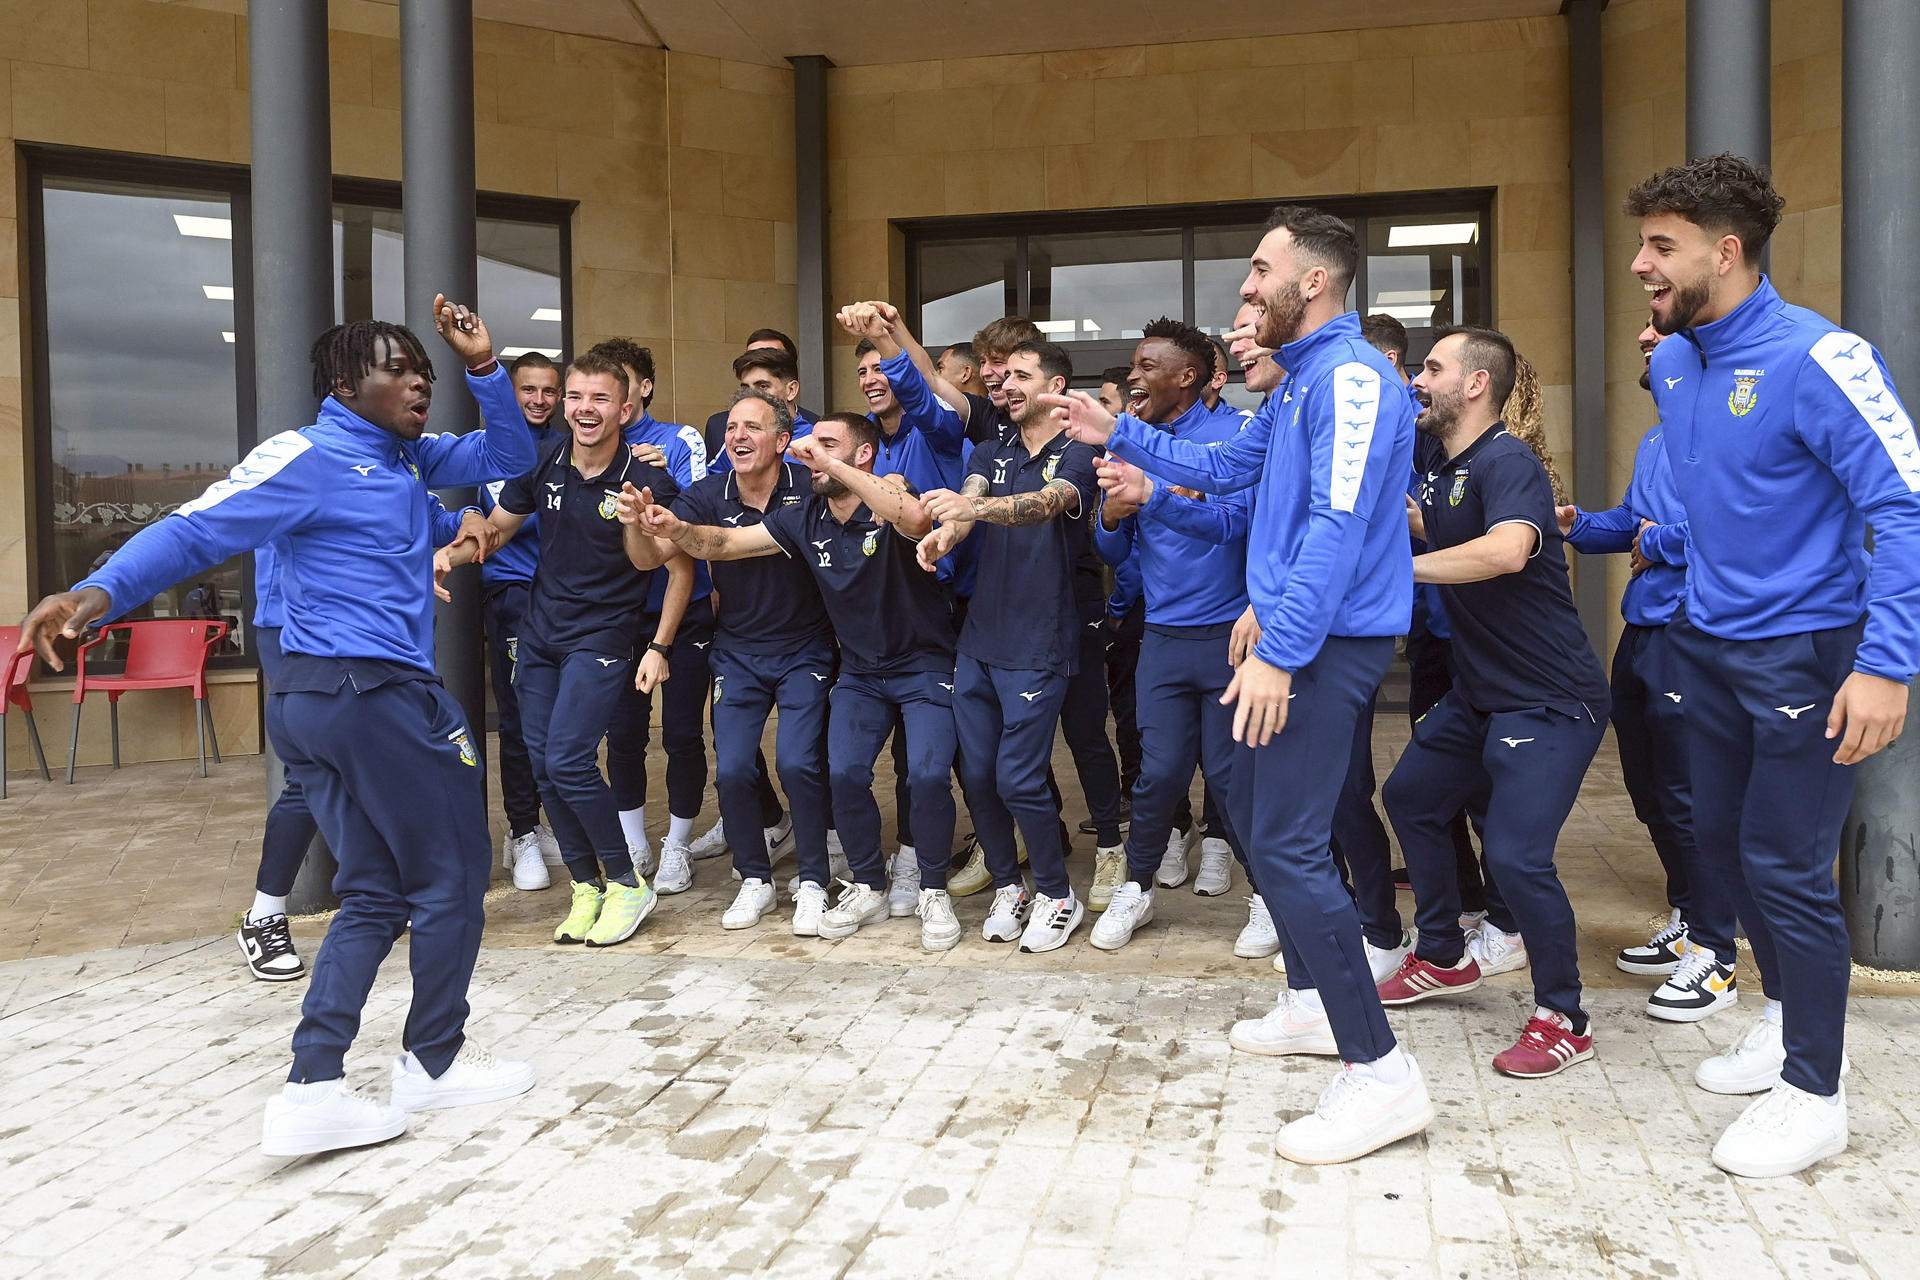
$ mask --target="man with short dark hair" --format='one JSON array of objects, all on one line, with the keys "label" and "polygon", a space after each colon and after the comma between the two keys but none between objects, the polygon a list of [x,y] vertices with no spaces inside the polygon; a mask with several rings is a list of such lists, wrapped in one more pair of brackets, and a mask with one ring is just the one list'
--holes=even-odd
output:
[{"label": "man with short dark hair", "polygon": [[1407,361],[1409,342],[1405,325],[1397,318],[1384,312],[1369,314],[1361,319],[1361,330],[1363,338],[1383,354],[1403,377],[1407,377]]},{"label": "man with short dark hair", "polygon": [[1411,570],[1401,515],[1412,444],[1412,410],[1384,358],[1361,340],[1357,318],[1343,308],[1360,254],[1352,230],[1339,217],[1301,206],[1277,207],[1253,256],[1241,295],[1258,308],[1255,337],[1292,376],[1240,434],[1214,446],[1176,439],[1143,424],[1115,423],[1084,393],[1048,400],[1071,415],[1071,433],[1161,477],[1212,494],[1260,484],[1248,537],[1248,589],[1254,618],[1236,625],[1229,651],[1239,666],[1223,698],[1235,705],[1234,736],[1251,749],[1239,752],[1228,802],[1263,894],[1282,919],[1290,985],[1269,1017],[1236,1024],[1228,1039],[1257,1053],[1336,1053],[1346,1064],[1311,1113],[1281,1128],[1275,1150],[1296,1162],[1329,1163],[1353,1159],[1426,1128],[1434,1114],[1418,1065],[1395,1043],[1363,953],[1360,923],[1327,846],[1355,718],[1384,672],[1410,612]]},{"label": "man with short dark hair", "polygon": [[1593,1034],[1581,1002],[1574,913],[1554,866],[1555,843],[1605,729],[1609,689],[1574,608],[1550,481],[1536,454],[1499,421],[1515,377],[1516,356],[1506,337],[1489,329],[1442,329],[1412,387],[1424,404],[1418,428],[1442,441],[1448,461],[1407,505],[1409,529],[1432,549],[1414,559],[1415,581],[1439,583],[1454,635],[1455,686],[1420,722],[1381,794],[1405,855],[1416,898],[1417,944],[1379,988],[1383,1004],[1398,1005],[1474,989],[1484,976],[1461,928],[1456,865],[1449,823],[1465,802],[1485,792],[1483,843],[1489,872],[1526,946],[1536,1006],[1516,1042],[1493,1058],[1495,1070],[1523,1079],[1551,1076],[1593,1056]]},{"label": "man with short dark hair", "polygon": [[1200,399],[1210,413],[1222,405],[1224,389],[1230,380],[1230,357],[1226,344],[1217,336],[1206,335],[1207,341],[1213,350],[1212,363],[1209,377],[1200,391]]},{"label": "man with short dark hair", "polygon": [[[979,534],[979,576],[959,638],[953,709],[962,771],[980,849],[993,878],[996,895],[983,931],[986,941],[1019,941],[1022,952],[1046,952],[1064,945],[1086,915],[1067,878],[1059,803],[1049,792],[1048,771],[1056,723],[1081,656],[1073,577],[1087,535],[1081,519],[1096,499],[1092,450],[1069,439],[1038,397],[1066,390],[1072,367],[1064,350],[1051,342],[1027,342],[1010,352],[1001,393],[1012,423],[993,446],[974,450],[960,493],[941,488],[922,495],[923,506],[941,524],[919,546],[920,564],[927,570],[971,535]],[[1033,869],[1038,897],[1030,896],[1019,870],[1014,832],[1017,821]]]},{"label": "man with short dark hair", "polygon": [[987,396],[1001,416],[1001,425],[1006,425],[1005,411],[1006,401],[1003,389],[1008,357],[1015,348],[1023,343],[1046,341],[1045,336],[1033,322],[1024,316],[1007,316],[994,319],[977,331],[972,343],[978,362],[981,379],[987,390]]},{"label": "man with short dark hair", "polygon": [[[1843,1043],[1850,969],[1848,932],[1832,870],[1858,764],[1901,734],[1920,651],[1920,458],[1912,423],[1874,346],[1810,311],[1787,305],[1760,271],[1761,256],[1785,206],[1766,171],[1739,157],[1718,154],[1661,172],[1632,190],[1625,211],[1639,220],[1640,250],[1631,267],[1649,293],[1655,329],[1686,338],[1657,347],[1650,366],[1666,451],[1688,519],[1685,612],[1671,624],[1686,699],[1695,839],[1703,870],[1694,891],[1735,896],[1770,1005],[1735,1048],[1700,1065],[1695,1082],[1722,1094],[1767,1091],[1722,1134],[1712,1153],[1718,1167],[1743,1176],[1785,1176],[1845,1149],[1848,1139]],[[1698,936],[1692,939],[1732,963],[1733,938]]]},{"label": "man with short dark hair", "polygon": [[[793,339],[782,331],[770,328],[758,328],[749,335],[744,347],[744,353],[766,350],[784,352],[795,364],[794,381],[798,381],[798,348]],[[729,411],[724,409],[711,415],[706,421],[703,434],[706,456],[710,466],[718,462],[724,454],[724,444]],[[797,400],[793,410],[796,424],[803,421],[811,424],[819,415],[797,406]]]},{"label": "man with short dark hair", "polygon": [[953,343],[942,352],[935,365],[936,372],[956,390],[964,394],[987,398],[987,389],[980,372],[980,361],[972,343]]}]

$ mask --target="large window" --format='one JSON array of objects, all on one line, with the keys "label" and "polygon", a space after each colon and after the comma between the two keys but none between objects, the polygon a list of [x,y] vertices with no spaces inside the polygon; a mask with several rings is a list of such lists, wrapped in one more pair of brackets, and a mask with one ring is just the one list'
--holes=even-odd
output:
[{"label": "large window", "polygon": [[[968,340],[985,321],[1006,314],[1025,314],[1073,356],[1077,385],[1093,386],[1103,368],[1128,363],[1143,326],[1161,314],[1183,319],[1214,336],[1229,331],[1250,257],[1273,201],[902,221],[908,250],[909,322],[930,349]],[[1423,358],[1438,325],[1493,322],[1488,246],[1491,192],[1474,191],[1306,201],[1349,219],[1363,251],[1348,303],[1364,313],[1386,312],[1408,326],[1412,360]],[[1250,404],[1236,369],[1228,398]]]},{"label": "large window", "polygon": [[[59,149],[23,148],[28,162],[38,572],[41,591],[61,589],[84,577],[136,532],[202,492],[257,441],[292,424],[255,424],[252,408],[247,174],[244,168],[109,156]],[[568,203],[480,196],[478,302],[505,356],[536,349],[558,355],[568,345]],[[404,245],[397,185],[345,180],[335,185],[336,319],[401,318]],[[231,624],[224,659],[250,662],[245,622],[252,610],[250,558],[243,555],[132,610],[130,617],[213,616]]]}]

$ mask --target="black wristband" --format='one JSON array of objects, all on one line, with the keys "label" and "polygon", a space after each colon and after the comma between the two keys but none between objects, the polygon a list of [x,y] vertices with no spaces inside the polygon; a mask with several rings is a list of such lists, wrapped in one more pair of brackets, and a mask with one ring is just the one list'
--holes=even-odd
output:
[{"label": "black wristband", "polygon": [[646,648],[670,660],[673,647],[670,643],[665,644],[655,641],[649,641]]}]

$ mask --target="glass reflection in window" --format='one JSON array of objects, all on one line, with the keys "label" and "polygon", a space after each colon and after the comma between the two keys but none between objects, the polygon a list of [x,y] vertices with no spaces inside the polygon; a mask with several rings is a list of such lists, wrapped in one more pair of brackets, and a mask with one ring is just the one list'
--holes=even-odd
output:
[{"label": "glass reflection in window", "polygon": [[919,340],[932,351],[968,340],[987,322],[1018,311],[1016,247],[1011,236],[932,243],[921,252],[918,263],[918,298],[921,309]]},{"label": "glass reflection in window", "polygon": [[1183,258],[1182,235],[1177,232],[1113,232],[1031,237],[1029,244],[1031,317],[1048,339],[1060,343],[1138,340],[1146,322],[1163,315],[1178,317],[1183,314],[1182,284]]}]

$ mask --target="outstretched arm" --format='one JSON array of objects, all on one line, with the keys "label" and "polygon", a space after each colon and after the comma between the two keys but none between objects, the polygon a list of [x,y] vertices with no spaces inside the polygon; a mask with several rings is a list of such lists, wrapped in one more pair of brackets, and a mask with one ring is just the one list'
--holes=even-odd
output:
[{"label": "outstretched arm", "polygon": [[990,497],[984,494],[988,484],[983,476],[970,475],[960,494],[947,490],[933,490],[924,495],[923,501],[934,518],[944,523],[973,523],[979,521],[1008,526],[1026,526],[1043,524],[1065,513],[1079,512],[1081,500],[1080,489],[1070,480],[1058,477],[1036,492]]},{"label": "outstretched arm", "polygon": [[640,495],[623,492],[620,499],[620,520],[638,525],[653,537],[666,540],[692,558],[707,561],[743,559],[782,553],[783,549],[766,531],[764,525],[750,528],[731,528],[688,524],[666,507],[640,502]]},{"label": "outstretched arm", "polygon": [[866,505],[875,517],[893,526],[910,538],[919,540],[933,530],[933,520],[923,502],[902,479],[890,476],[878,476],[835,458],[820,447],[812,436],[792,440],[788,453],[816,474],[825,474],[840,482]]}]

